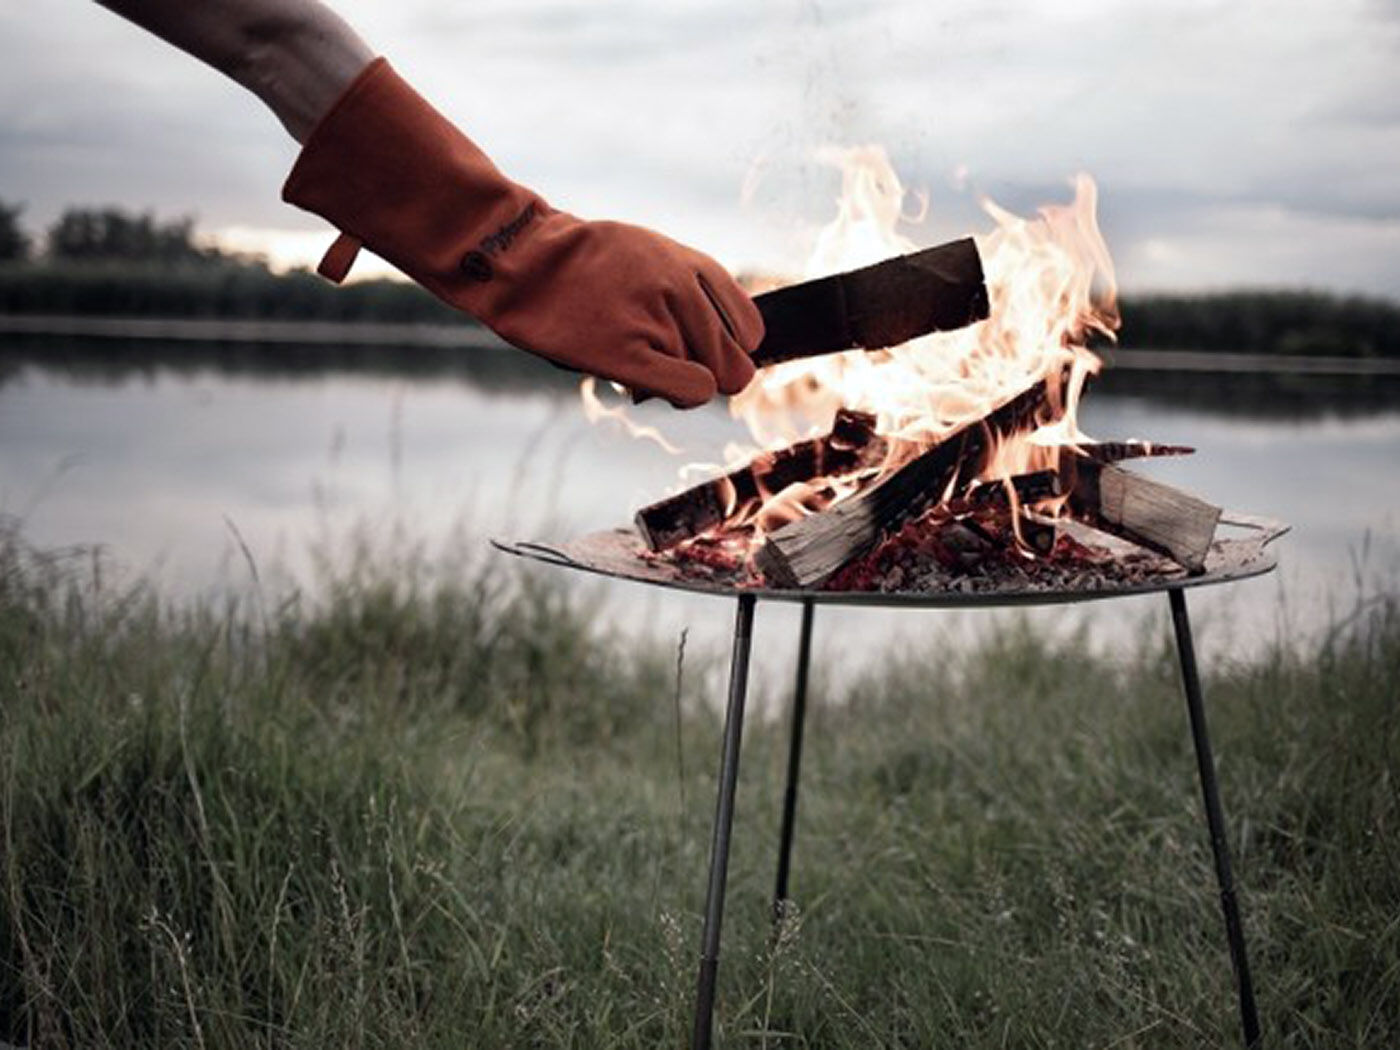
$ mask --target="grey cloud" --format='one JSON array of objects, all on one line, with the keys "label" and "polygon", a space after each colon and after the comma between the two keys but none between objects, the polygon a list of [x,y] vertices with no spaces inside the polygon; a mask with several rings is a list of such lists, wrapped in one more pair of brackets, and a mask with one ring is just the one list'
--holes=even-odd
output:
[{"label": "grey cloud", "polygon": [[[1210,246],[1249,283],[1259,268],[1240,238],[1271,238],[1276,227],[1305,231],[1329,257],[1394,250],[1384,232],[1400,210],[1400,75],[1395,72],[1395,5],[1357,0],[1279,8],[1261,0],[1047,5],[1027,0],[976,3],[690,0],[612,3],[346,0],[340,9],[510,172],[589,214],[614,213],[702,240],[708,249],[746,259],[781,238],[776,217],[800,230],[829,215],[834,176],[809,159],[819,144],[882,141],[908,185],[934,193],[930,235],[982,222],[971,196],[947,190],[948,172],[966,162],[976,185],[1018,212],[1067,196],[1064,180],[1081,168],[1098,176],[1111,248],[1147,261],[1136,246],[1190,233],[1197,252]],[[100,200],[198,213],[211,224],[315,227],[275,198],[295,149],[276,124],[241,92],[91,4],[77,4],[62,22],[0,10],[0,193],[29,201],[31,222],[65,202]],[[740,186],[755,163],[768,172],[751,207],[739,204]],[[1167,251],[1143,271],[1165,281]],[[1226,223],[1230,238],[1211,236],[1211,223]],[[1387,261],[1374,257],[1368,272],[1385,275]],[[1337,273],[1366,274],[1365,260]],[[1268,213],[1272,227],[1241,219]]]}]

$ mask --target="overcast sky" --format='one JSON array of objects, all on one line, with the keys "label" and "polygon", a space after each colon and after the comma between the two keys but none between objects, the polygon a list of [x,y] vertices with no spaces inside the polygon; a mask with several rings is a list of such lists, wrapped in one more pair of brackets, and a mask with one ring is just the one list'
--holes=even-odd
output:
[{"label": "overcast sky", "polygon": [[[1400,3],[1395,0],[1137,0],[865,0],[342,0],[336,6],[366,38],[513,175],[572,212],[644,222],[715,254],[732,266],[792,267],[813,226],[828,218],[837,177],[812,159],[820,145],[885,144],[906,184],[930,192],[930,218],[908,234],[921,244],[989,228],[972,195],[980,190],[1017,211],[1069,197],[1068,178],[1083,169],[1100,182],[1102,224],[1126,290],[1190,290],[1228,286],[1310,287],[1400,296]],[[195,214],[202,228],[298,247],[309,258],[330,239],[322,222],[279,203],[279,189],[296,149],[279,124],[242,90],[85,0],[0,0],[0,200],[26,202],[25,225],[40,230],[67,204],[114,203],[166,215]]]}]

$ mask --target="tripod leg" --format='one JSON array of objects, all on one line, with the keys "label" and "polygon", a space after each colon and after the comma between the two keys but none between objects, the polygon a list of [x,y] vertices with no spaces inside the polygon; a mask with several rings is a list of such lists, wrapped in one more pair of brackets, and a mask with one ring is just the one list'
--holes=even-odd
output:
[{"label": "tripod leg", "polygon": [[746,697],[755,596],[743,593],[738,599],[727,707],[724,728],[718,791],[714,825],[691,1050],[710,1050],[721,932],[729,853]]},{"label": "tripod leg", "polygon": [[803,602],[799,643],[798,664],[792,711],[786,785],[784,796],[777,872],[773,904],[773,921],[776,927],[783,917],[784,906],[789,897],[789,882],[791,853],[794,834],[807,696],[814,608],[814,602],[806,598]]},{"label": "tripod leg", "polygon": [[1257,1046],[1260,1036],[1259,1022],[1232,872],[1225,825],[1204,709],[1185,597],[1180,587],[1168,592],[1206,815],[1233,970],[1238,993],[1242,1027],[1246,1046]]}]

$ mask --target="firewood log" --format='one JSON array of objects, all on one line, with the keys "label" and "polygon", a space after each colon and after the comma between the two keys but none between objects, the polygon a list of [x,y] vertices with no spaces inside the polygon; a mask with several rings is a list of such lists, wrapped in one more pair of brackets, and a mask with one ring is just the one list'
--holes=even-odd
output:
[{"label": "firewood log", "polygon": [[1172,558],[1193,574],[1204,572],[1204,560],[1213,539],[1221,508],[1183,491],[1116,466],[1097,463],[1085,456],[1066,457],[1061,464],[1062,483],[1069,494],[1069,507],[1073,516],[1096,528]]},{"label": "firewood log", "polygon": [[790,485],[824,475],[846,473],[866,465],[876,465],[884,455],[885,442],[875,434],[875,416],[843,408],[836,415],[830,433],[779,450],[761,453],[743,467],[640,509],[634,518],[636,528],[649,549],[655,552],[665,551],[718,525],[749,502],[778,493]]}]

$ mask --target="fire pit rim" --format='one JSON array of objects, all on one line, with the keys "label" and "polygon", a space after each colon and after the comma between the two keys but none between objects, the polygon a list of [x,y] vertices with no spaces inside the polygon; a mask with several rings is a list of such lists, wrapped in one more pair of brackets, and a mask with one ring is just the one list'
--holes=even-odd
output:
[{"label": "fire pit rim", "polygon": [[954,608],[1068,604],[1226,583],[1264,575],[1277,567],[1278,556],[1268,545],[1289,531],[1290,526],[1277,520],[1225,510],[1219,524],[1245,530],[1249,535],[1219,539],[1213,544],[1203,573],[1192,575],[1182,574],[1097,587],[996,589],[980,591],[835,591],[738,586],[701,579],[666,575],[666,566],[639,558],[635,548],[641,542],[630,526],[600,531],[557,544],[491,539],[492,546],[506,554],[596,575],[718,597],[733,597],[745,594],[772,601],[834,605]]}]

